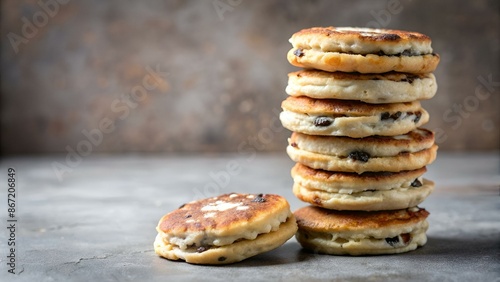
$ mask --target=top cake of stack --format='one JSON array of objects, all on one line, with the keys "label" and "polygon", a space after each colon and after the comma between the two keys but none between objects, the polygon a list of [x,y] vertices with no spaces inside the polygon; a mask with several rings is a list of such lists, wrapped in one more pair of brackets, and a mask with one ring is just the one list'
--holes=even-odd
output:
[{"label": "top cake of stack", "polygon": [[312,68],[332,72],[338,71],[343,72],[376,73],[383,73],[392,71],[419,74],[433,72],[439,63],[439,56],[433,53],[431,45],[431,39],[426,35],[414,32],[396,30],[343,27],[313,27],[315,28],[304,29],[294,34],[289,41],[294,46],[287,54],[288,61],[294,66],[306,68]]}]

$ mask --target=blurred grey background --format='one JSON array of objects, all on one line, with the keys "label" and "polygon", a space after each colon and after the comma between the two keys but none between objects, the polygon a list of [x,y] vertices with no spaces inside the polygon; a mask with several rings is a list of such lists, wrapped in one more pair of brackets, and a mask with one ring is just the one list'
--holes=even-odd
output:
[{"label": "blurred grey background", "polygon": [[190,153],[276,151],[284,153],[288,131],[280,128],[277,118],[281,102],[286,96],[287,73],[297,69],[286,62],[289,36],[300,29],[315,26],[368,26],[418,31],[432,37],[435,52],[441,54],[441,62],[435,73],[440,88],[434,99],[423,103],[431,115],[431,122],[425,127],[435,130],[440,150],[498,150],[500,146],[500,118],[499,114],[500,70],[499,65],[500,37],[500,9],[498,0],[456,1],[413,1],[409,0],[367,1],[284,1],[217,0],[199,1],[100,1],[55,0],[24,1],[9,0],[1,2],[1,113],[0,146],[2,155],[56,153],[66,153],[72,150],[87,152],[186,152]]}]

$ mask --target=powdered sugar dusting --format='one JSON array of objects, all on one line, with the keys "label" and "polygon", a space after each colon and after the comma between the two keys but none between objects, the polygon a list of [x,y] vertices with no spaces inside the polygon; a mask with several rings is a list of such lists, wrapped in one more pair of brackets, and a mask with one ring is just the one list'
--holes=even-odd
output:
[{"label": "powdered sugar dusting", "polygon": [[242,205],[243,203],[240,202],[236,203],[231,203],[219,200],[214,203],[211,203],[201,208],[201,211],[226,211],[226,210],[235,208]]}]

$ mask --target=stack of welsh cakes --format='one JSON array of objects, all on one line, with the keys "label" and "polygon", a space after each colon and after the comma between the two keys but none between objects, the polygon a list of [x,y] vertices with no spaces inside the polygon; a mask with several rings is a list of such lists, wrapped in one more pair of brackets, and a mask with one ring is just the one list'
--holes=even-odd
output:
[{"label": "stack of welsh cakes", "polygon": [[294,34],[290,40],[293,46],[286,57],[292,65],[305,69],[290,73],[286,92],[290,95],[282,104],[281,123],[292,132],[286,152],[296,164],[291,171],[294,181],[293,192],[300,200],[312,204],[295,212],[299,227],[297,238],[303,247],[320,253],[357,255],[399,253],[413,250],[426,243],[427,217],[429,213],[425,209],[417,207],[433,190],[434,183],[422,177],[428,164],[434,161],[437,149],[433,132],[419,127],[428,122],[430,115],[421,107],[420,100],[429,99],[435,95],[437,87],[433,71],[439,62],[439,56],[432,52],[430,37],[419,33],[393,30],[354,28],[319,27],[302,30]]}]

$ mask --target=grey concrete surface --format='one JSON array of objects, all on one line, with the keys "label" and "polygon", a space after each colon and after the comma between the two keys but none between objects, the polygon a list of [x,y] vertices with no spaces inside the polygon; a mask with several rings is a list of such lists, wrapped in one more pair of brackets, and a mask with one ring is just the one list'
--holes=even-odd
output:
[{"label": "grey concrete surface", "polygon": [[[500,281],[500,159],[497,154],[473,154],[451,155],[442,153],[425,176],[437,183],[436,191],[421,205],[431,212],[428,245],[413,252],[397,255],[352,257],[319,255],[303,251],[294,238],[274,251],[259,255],[239,263],[225,266],[199,266],[165,260],[156,256],[152,247],[157,222],[162,215],[195,198],[235,191],[253,193],[277,193],[286,197],[294,210],[305,205],[296,199],[291,192],[292,180],[288,173],[293,163],[284,155],[236,155],[188,157],[172,156],[89,156],[58,180],[52,167],[53,162],[65,163],[65,156],[13,158],[2,159],[0,167],[0,227],[0,281],[248,281],[326,281]],[[16,275],[9,274],[7,264],[7,175],[7,167],[15,167],[17,176],[16,205]],[[240,167],[226,182],[216,181],[211,175],[222,175],[230,162]]]}]

